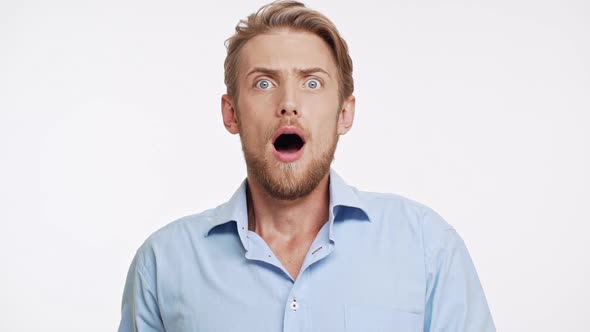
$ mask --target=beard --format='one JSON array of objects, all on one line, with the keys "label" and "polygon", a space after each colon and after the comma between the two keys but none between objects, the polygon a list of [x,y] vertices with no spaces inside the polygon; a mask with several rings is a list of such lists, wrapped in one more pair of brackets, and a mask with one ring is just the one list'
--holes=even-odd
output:
[{"label": "beard", "polygon": [[[240,134],[241,143],[248,172],[253,178],[253,180],[260,184],[271,197],[281,200],[295,200],[306,196],[312,192],[319,184],[325,175],[329,173],[331,164],[333,160],[339,136],[334,132],[327,144],[321,145],[324,147],[317,155],[312,155],[312,159],[309,163],[305,164],[302,158],[297,161],[286,163],[276,160],[272,156],[268,157],[264,148],[258,151],[250,151],[245,144],[245,138]],[[270,142],[274,129],[267,134],[265,142]],[[314,152],[307,150],[303,154]]]}]

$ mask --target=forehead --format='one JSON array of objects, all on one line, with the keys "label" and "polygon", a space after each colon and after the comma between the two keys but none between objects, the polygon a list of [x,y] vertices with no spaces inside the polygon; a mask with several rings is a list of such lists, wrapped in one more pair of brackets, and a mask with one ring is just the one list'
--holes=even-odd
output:
[{"label": "forehead", "polygon": [[325,70],[333,77],[336,72],[336,66],[330,49],[326,42],[316,35],[312,33],[282,29],[263,34],[258,35],[254,37],[246,43],[240,53],[239,66],[239,72],[242,76],[252,68],[257,67],[263,67],[283,71],[306,68],[319,67]]}]

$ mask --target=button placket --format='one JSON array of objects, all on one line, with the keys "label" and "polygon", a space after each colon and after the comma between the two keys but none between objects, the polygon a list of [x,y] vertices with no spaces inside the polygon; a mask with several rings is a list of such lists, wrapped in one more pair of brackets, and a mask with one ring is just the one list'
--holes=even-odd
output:
[{"label": "button placket", "polygon": [[298,277],[294,282],[292,287],[288,295],[285,299],[284,306],[284,332],[306,332],[312,330],[311,325],[312,324],[311,320],[309,303],[307,299],[309,278],[310,270],[302,270]]},{"label": "button placket", "polygon": [[290,306],[291,310],[295,311],[299,308],[299,304],[296,299],[296,298],[293,297],[292,302],[291,300]]}]

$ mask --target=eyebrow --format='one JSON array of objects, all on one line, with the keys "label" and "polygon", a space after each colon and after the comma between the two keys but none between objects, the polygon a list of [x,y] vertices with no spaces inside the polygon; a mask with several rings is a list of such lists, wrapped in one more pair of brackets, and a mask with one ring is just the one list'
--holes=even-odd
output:
[{"label": "eyebrow", "polygon": [[[246,74],[246,78],[251,75],[257,73],[258,73],[270,76],[277,76],[279,72],[278,70],[262,67],[255,67]],[[332,76],[327,72],[327,71],[320,67],[313,67],[309,68],[303,68],[294,70],[300,75],[303,76],[319,72],[324,73],[330,77]]]}]

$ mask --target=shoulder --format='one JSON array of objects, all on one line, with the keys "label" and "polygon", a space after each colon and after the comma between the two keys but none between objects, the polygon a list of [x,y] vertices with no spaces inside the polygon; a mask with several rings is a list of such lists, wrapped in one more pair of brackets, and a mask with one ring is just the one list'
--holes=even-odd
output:
[{"label": "shoulder", "polygon": [[450,224],[438,213],[433,209],[422,203],[398,194],[369,192],[355,190],[370,219],[375,222],[393,224],[397,228],[406,228],[410,230],[421,239],[426,255],[431,254],[441,248],[453,244],[450,242],[462,242],[454,227]]},{"label": "shoulder", "polygon": [[152,233],[143,243],[139,248],[137,252],[138,263],[147,263],[155,261],[156,256],[168,255],[172,255],[188,247],[194,247],[206,233],[208,227],[215,218],[215,209],[210,209],[204,211],[179,218],[169,223]]},{"label": "shoulder", "polygon": [[184,235],[203,235],[210,222],[215,219],[216,213],[216,209],[209,209],[204,211],[179,218],[171,222],[154,232],[146,241],[157,243],[167,241],[171,238],[177,238],[177,236]]}]

